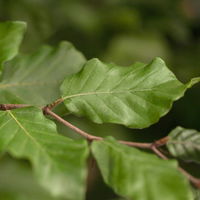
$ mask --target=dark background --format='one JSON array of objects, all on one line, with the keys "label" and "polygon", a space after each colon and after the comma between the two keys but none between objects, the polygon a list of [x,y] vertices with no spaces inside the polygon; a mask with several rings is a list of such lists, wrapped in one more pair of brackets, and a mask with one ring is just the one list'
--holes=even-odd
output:
[{"label": "dark background", "polygon": [[[85,55],[87,59],[97,57],[106,62],[113,62],[120,65],[130,65],[136,61],[145,62],[150,62],[154,57],[158,56],[165,60],[169,68],[175,73],[179,80],[185,82],[189,81],[192,77],[200,76],[200,0],[122,0],[24,0],[0,0],[0,21],[15,20],[27,21],[28,25],[27,33],[21,47],[21,52],[28,53],[35,51],[43,44],[55,45],[62,40],[67,40],[71,42]],[[174,128],[178,126],[200,130],[200,84],[190,89],[183,98],[175,103],[171,111],[156,124],[148,128],[141,130],[127,129],[122,126],[109,124],[103,125],[97,125],[83,118],[79,118],[71,116],[65,117],[79,127],[93,134],[102,136],[111,135],[117,138],[138,141],[148,141],[150,142],[165,136]],[[30,173],[29,164],[24,161],[15,161],[8,156],[3,158],[0,167],[0,200],[25,200],[29,194],[29,199],[50,199],[47,194],[40,189],[36,184]],[[91,175],[88,188],[87,199],[106,200],[117,199],[109,189],[102,182],[94,165],[91,170]],[[59,126],[59,131],[64,134],[72,135],[72,132],[66,128]],[[18,186],[14,188],[14,183],[18,180]],[[10,174],[17,173],[16,177]]]}]

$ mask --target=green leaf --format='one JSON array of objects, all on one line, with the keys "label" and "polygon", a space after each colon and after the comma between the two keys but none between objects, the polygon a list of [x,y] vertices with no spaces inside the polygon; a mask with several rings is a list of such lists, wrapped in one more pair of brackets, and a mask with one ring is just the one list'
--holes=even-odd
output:
[{"label": "green leaf", "polygon": [[15,56],[17,55],[19,46],[22,40],[26,28],[26,24],[27,23],[15,21],[17,22],[6,22],[0,23],[0,71],[2,67],[2,64],[6,61],[10,60]]},{"label": "green leaf", "polygon": [[44,189],[40,187],[33,176],[31,168],[26,164],[28,163],[17,160],[12,159],[8,159],[8,156],[4,156],[1,160],[0,165],[0,199],[3,200],[8,200],[6,199],[13,200],[55,200],[55,198],[54,198],[47,193]]},{"label": "green leaf", "polygon": [[151,154],[140,151],[136,149],[120,144],[113,139],[107,139],[105,140],[93,142],[92,147],[92,151],[95,158],[99,167],[105,183],[112,187],[114,191],[118,194],[131,200],[193,200],[193,196],[189,184],[184,176],[178,171],[177,167],[177,163],[174,161],[170,161],[162,160]]},{"label": "green leaf", "polygon": [[156,58],[148,65],[137,63],[129,67],[120,67],[113,64],[106,64],[101,62],[97,59],[93,59],[87,62],[82,70],[77,74],[67,77],[61,87],[61,92],[66,106],[68,110],[80,116],[86,116],[96,123],[102,123],[106,122],[122,124],[132,128],[144,128],[158,121],[160,117],[166,114],[170,109],[172,105],[172,102],[182,97],[187,87],[187,86],[178,81],[173,73],[167,68],[165,64],[160,58]]},{"label": "green leaf", "polygon": [[70,200],[80,200],[84,199],[86,175],[87,175],[86,168],[86,161],[88,154],[87,142],[83,140],[78,141],[74,141],[65,137],[58,135],[56,131],[56,126],[52,121],[45,118],[40,110],[36,108],[31,107],[21,109],[2,111],[0,113],[0,149],[9,153],[18,158],[26,158],[30,160],[32,164],[37,177],[41,185],[51,192],[52,196],[58,196],[65,197]]},{"label": "green leaf", "polygon": [[200,132],[197,131],[192,129],[186,129],[181,127],[177,127],[169,133],[169,140],[167,144],[167,146],[171,154],[176,157],[183,159],[183,160],[200,162]]},{"label": "green leaf", "polygon": [[194,196],[195,196],[194,200],[200,200],[200,190],[196,189],[197,190],[194,189],[193,193],[194,191]]},{"label": "green leaf", "polygon": [[59,86],[62,81],[66,75],[69,75],[79,71],[83,65],[85,61],[84,56],[73,47],[74,46],[67,42],[62,42],[58,47],[54,48],[49,46],[45,46],[40,49],[32,55],[23,55],[19,56],[10,63],[11,64],[4,69],[2,81],[0,84],[0,103],[25,103],[33,105],[45,105],[55,100],[60,97],[59,90]]}]

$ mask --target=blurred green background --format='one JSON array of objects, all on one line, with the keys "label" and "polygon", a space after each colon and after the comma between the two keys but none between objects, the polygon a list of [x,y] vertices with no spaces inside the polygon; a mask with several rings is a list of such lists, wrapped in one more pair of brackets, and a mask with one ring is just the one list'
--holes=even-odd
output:
[{"label": "blurred green background", "polygon": [[[28,30],[21,48],[21,52],[28,53],[35,51],[43,44],[55,45],[62,40],[67,40],[73,43],[77,49],[81,51],[88,59],[97,57],[106,62],[113,62],[120,65],[130,65],[136,61],[145,62],[150,62],[152,58],[158,56],[165,60],[168,66],[177,76],[181,81],[186,82],[191,78],[196,76],[200,76],[200,0],[194,0],[104,0],[0,0],[0,21],[15,20],[20,20],[28,22]],[[184,127],[200,130],[200,86],[197,85],[186,93],[184,98],[175,103],[171,111],[156,124],[143,130],[127,129],[118,125],[96,125],[83,118],[79,118],[71,116],[66,116],[66,119],[72,122],[79,127],[93,134],[102,136],[111,135],[121,139],[150,142],[165,136],[174,128],[179,125]],[[30,165],[25,161],[16,161],[8,156],[4,156],[1,160],[0,171],[0,200],[51,199],[36,183],[34,178],[30,172]],[[87,200],[120,200],[102,182],[100,175],[94,165],[93,161],[91,161],[88,185]],[[58,124],[58,128],[61,133],[74,137],[72,131]],[[189,166],[189,170],[196,166]]]}]

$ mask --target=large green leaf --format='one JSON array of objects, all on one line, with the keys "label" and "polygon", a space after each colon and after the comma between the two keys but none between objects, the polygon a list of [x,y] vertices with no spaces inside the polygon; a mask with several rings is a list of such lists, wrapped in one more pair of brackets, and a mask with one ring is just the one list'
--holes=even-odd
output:
[{"label": "large green leaf", "polygon": [[167,144],[167,146],[170,152],[173,156],[178,157],[185,160],[192,161],[200,162],[200,132],[197,131],[192,129],[187,129],[180,127],[178,127],[176,128],[170,132],[169,136],[169,140]]},{"label": "large green leaf", "polygon": [[36,108],[31,107],[27,108],[13,110],[3,111],[0,112],[0,150],[9,152],[14,156],[18,158],[27,158],[32,162],[36,175],[41,185],[50,191],[52,195],[65,197],[70,200],[79,200],[84,199],[85,186],[86,182],[86,160],[88,155],[87,142],[82,140],[78,141],[74,141],[63,136],[58,135],[56,131],[56,126],[52,121],[45,118],[40,110]]},{"label": "large green leaf", "polygon": [[183,175],[178,171],[177,167],[177,163],[174,161],[170,161],[162,160],[153,155],[138,150],[118,143],[118,142],[113,139],[105,139],[107,140],[93,142],[92,147],[92,151],[95,158],[102,174],[104,180],[106,184],[113,188],[116,193],[120,195],[125,197],[130,200],[193,200],[193,196],[188,183]]},{"label": "large green leaf", "polygon": [[35,53],[31,55],[23,55],[19,56],[10,63],[5,69],[3,73],[3,78],[0,84],[0,103],[24,103],[38,105],[44,105],[50,103],[60,97],[59,92],[59,86],[62,81],[66,75],[69,75],[79,71],[84,63],[85,59],[83,55],[74,48],[70,43],[66,42],[62,42],[57,48],[53,48],[48,46],[44,46]]},{"label": "large green leaf", "polygon": [[21,42],[26,28],[26,24],[23,22],[19,22],[15,21],[17,22],[8,22],[0,23],[0,70],[1,70],[3,62],[7,61],[11,59],[18,53],[18,49]]},{"label": "large green leaf", "polygon": [[61,87],[61,90],[64,102],[68,110],[75,114],[88,117],[94,122],[99,123],[108,122],[122,124],[134,128],[144,128],[158,121],[160,117],[166,114],[170,110],[173,101],[183,96],[186,88],[199,81],[199,80],[194,81],[187,85],[185,85],[178,81],[172,72],[167,68],[165,64],[160,58],[155,58],[150,64],[146,65],[141,63],[137,63],[129,67],[120,67],[113,64],[106,64],[101,62],[97,59],[93,59],[87,62],[83,69],[77,74],[67,77]]}]

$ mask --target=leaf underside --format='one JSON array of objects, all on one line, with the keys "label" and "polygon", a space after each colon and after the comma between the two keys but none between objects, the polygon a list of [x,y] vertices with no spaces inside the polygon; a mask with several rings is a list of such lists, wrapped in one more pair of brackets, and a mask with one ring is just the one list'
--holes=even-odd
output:
[{"label": "leaf underside", "polygon": [[178,127],[176,128],[170,132],[169,136],[169,140],[167,144],[167,146],[171,154],[176,157],[187,161],[191,161],[200,162],[200,132],[197,131],[192,129],[187,129],[180,127]]},{"label": "leaf underside", "polygon": [[11,61],[5,68],[2,75],[2,81],[0,84],[0,103],[25,103],[31,105],[45,105],[51,103],[55,100],[60,97],[59,91],[59,87],[65,76],[78,72],[81,68],[85,62],[84,56],[73,47],[73,45],[67,42],[62,42],[55,49],[49,46],[45,46],[41,48],[36,52],[31,55],[20,55]]},{"label": "leaf underside", "polygon": [[151,63],[147,65],[140,63],[136,63],[129,67],[120,67],[113,64],[106,64],[101,62],[97,59],[93,59],[87,62],[82,70],[78,73],[67,77],[61,87],[61,92],[66,106],[69,111],[79,116],[86,116],[96,123],[107,123],[105,122],[122,124],[132,128],[145,128],[158,121],[160,117],[166,114],[170,109],[172,105],[172,102],[182,97],[187,87],[187,86],[178,81],[173,73],[167,68],[165,64],[160,58],[156,58]]},{"label": "leaf underside", "polygon": [[10,60],[18,53],[18,49],[21,42],[26,28],[26,24],[23,22],[18,22],[12,21],[14,22],[6,22],[0,23],[0,71],[2,68],[2,66],[4,62]]},{"label": "leaf underside", "polygon": [[46,188],[54,196],[64,197],[70,200],[80,200],[84,199],[86,175],[87,175],[86,168],[86,160],[88,155],[87,142],[83,140],[78,141],[74,141],[63,136],[58,135],[56,131],[56,125],[52,121],[45,118],[40,110],[36,108],[31,107],[5,111],[0,111],[0,150],[8,152],[15,157],[20,158],[25,158],[31,161],[38,180],[42,186]]},{"label": "leaf underside", "polygon": [[192,194],[190,189],[189,184],[183,175],[178,171],[176,161],[171,161],[161,160],[155,156],[121,144],[114,140],[110,138],[102,141],[97,141],[93,142],[92,147],[92,152],[96,160],[99,167],[105,183],[109,185],[116,193],[128,199],[133,200],[193,200]]}]

